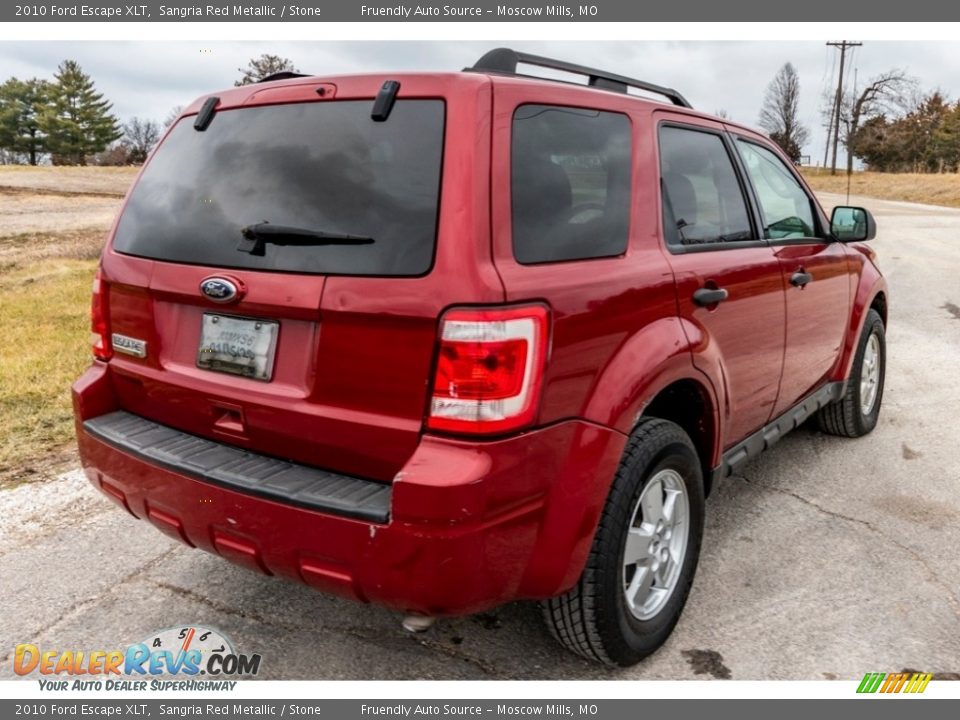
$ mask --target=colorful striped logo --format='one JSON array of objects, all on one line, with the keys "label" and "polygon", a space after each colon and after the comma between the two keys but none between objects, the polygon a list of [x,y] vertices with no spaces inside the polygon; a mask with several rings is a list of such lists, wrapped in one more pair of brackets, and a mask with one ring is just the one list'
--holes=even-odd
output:
[{"label": "colorful striped logo", "polygon": [[890,674],[880,673],[867,673],[862,680],[856,692],[861,693],[923,693],[932,678],[932,673],[915,673],[903,672]]}]

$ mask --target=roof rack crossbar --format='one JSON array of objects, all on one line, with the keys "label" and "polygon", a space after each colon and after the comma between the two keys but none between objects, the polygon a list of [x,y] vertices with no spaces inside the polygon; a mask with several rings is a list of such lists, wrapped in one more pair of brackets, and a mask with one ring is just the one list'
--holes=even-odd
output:
[{"label": "roof rack crossbar", "polygon": [[688,108],[692,108],[689,102],[676,90],[651,83],[568,62],[525,53],[508,48],[497,48],[486,53],[468,70],[501,74],[523,76],[517,72],[518,63],[562,71],[587,77],[589,86],[612,91],[624,93],[631,87],[665,97],[675,105]]}]

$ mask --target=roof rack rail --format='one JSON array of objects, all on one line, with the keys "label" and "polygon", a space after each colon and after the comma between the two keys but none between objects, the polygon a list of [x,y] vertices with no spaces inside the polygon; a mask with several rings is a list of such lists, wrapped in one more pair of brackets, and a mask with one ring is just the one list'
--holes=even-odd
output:
[{"label": "roof rack rail", "polygon": [[692,108],[689,102],[675,90],[647,82],[568,62],[520,52],[507,48],[498,48],[485,53],[468,71],[485,72],[526,77],[534,77],[517,73],[517,64],[524,64],[567,72],[588,77],[588,86],[626,94],[631,87],[663,96],[675,105],[688,108]]},{"label": "roof rack rail", "polygon": [[257,83],[261,83],[303,77],[309,77],[308,74],[290,71],[280,71],[266,76],[256,81]]}]

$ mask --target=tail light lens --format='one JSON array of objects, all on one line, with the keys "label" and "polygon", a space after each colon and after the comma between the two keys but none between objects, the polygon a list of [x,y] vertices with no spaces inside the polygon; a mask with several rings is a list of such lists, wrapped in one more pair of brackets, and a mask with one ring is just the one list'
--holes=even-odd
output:
[{"label": "tail light lens", "polygon": [[536,415],[548,347],[548,310],[539,304],[514,308],[474,310],[458,309],[447,311],[441,321],[438,358],[427,425],[431,429],[474,434],[491,434],[514,430],[531,423]]},{"label": "tail light lens", "polygon": [[101,269],[98,267],[93,280],[91,310],[91,323],[93,354],[96,359],[105,361],[110,359],[113,355],[108,320],[109,316],[108,307],[107,285],[102,277]]}]

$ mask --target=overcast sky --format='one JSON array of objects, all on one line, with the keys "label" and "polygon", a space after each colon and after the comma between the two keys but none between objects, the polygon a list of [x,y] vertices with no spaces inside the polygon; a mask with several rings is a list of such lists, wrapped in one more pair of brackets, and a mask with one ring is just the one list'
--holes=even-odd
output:
[{"label": "overcast sky", "polygon": [[[224,42],[220,43],[134,42],[0,42],[0,82],[8,76],[50,78],[61,60],[76,59],[114,106],[114,110],[121,119],[137,116],[162,120],[175,105],[184,105],[198,96],[231,85],[249,58],[267,52],[289,57],[301,71],[319,75],[380,71],[420,70],[451,71],[471,64],[488,49],[509,43],[412,41],[384,42]],[[813,139],[803,150],[817,162],[823,162],[824,137],[819,110],[823,91],[832,82],[835,89],[837,52],[820,42],[563,42],[511,42],[519,50],[560,58],[677,88],[696,108],[711,112],[723,109],[736,121],[755,126],[765,88],[780,65],[789,60],[798,68],[801,84],[801,121],[811,129]],[[870,42],[855,50],[851,61],[859,83],[896,66],[917,77],[924,89],[938,88],[954,100],[960,93],[960,43]]]}]

